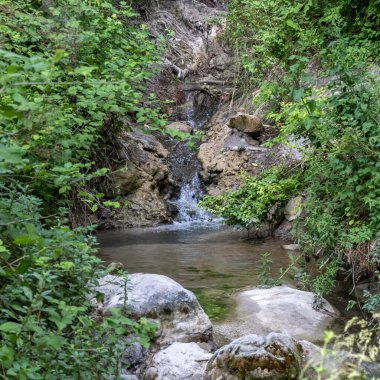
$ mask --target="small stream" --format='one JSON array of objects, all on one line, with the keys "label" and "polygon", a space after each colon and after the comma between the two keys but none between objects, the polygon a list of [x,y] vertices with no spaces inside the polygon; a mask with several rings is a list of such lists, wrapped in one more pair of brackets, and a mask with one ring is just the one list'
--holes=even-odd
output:
[{"label": "small stream", "polygon": [[[106,263],[121,262],[129,273],[149,273],[165,275],[175,280],[186,288],[193,291],[215,326],[236,319],[236,293],[243,289],[260,285],[259,271],[262,253],[269,253],[272,260],[270,278],[277,279],[282,268],[287,268],[290,262],[288,254],[282,247],[287,242],[270,238],[259,240],[253,240],[248,238],[246,233],[223,225],[198,207],[198,202],[204,193],[199,176],[201,165],[197,158],[196,152],[188,147],[185,142],[176,140],[163,136],[163,143],[170,152],[168,159],[171,173],[178,187],[177,196],[168,201],[178,211],[174,224],[151,228],[103,231],[98,233],[100,248],[99,257]],[[178,120],[188,123],[193,130],[202,129],[210,116],[202,112],[198,112],[203,118],[196,117],[196,98],[193,96],[188,99],[194,105]],[[346,304],[347,297],[336,291],[333,304],[343,311]],[[285,283],[292,284],[292,279],[288,277],[282,279]],[[335,330],[340,330],[343,323],[339,322]]]},{"label": "small stream", "polygon": [[286,267],[289,262],[287,252],[280,247],[286,242],[270,239],[255,241],[247,238],[245,233],[214,222],[185,222],[153,228],[107,231],[97,234],[101,249],[99,255],[106,263],[115,262],[122,262],[129,273],[153,273],[169,276],[196,294],[202,306],[214,322],[222,321],[228,318],[234,310],[234,292],[247,287],[253,287],[259,284],[259,276],[260,255],[265,252],[269,252],[273,261],[271,276],[278,277],[280,269]]}]

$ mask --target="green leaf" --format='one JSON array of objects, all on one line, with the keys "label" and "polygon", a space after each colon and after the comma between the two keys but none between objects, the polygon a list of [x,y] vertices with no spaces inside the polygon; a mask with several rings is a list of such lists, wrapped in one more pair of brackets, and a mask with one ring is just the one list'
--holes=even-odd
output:
[{"label": "green leaf", "polygon": [[7,164],[18,164],[23,162],[23,156],[25,155],[25,151],[19,146],[15,145],[11,145],[7,146],[0,144],[0,162],[3,161]]},{"label": "green leaf", "polygon": [[300,26],[292,20],[291,19],[287,19],[286,21],[286,25],[296,30],[301,30]]},{"label": "green leaf", "polygon": [[[31,266],[33,262],[29,259],[24,259],[26,260],[22,260],[18,266],[15,272],[18,274],[22,274],[26,273],[26,272]],[[26,289],[28,289],[27,287]]]},{"label": "green leaf", "polygon": [[2,345],[0,348],[0,362],[3,367],[8,368],[13,364],[15,352],[14,352],[13,348],[5,345]]},{"label": "green leaf", "polygon": [[56,335],[50,334],[43,336],[37,340],[37,345],[43,347],[47,346],[57,351],[61,349],[65,345],[66,341],[64,337]]},{"label": "green leaf", "polygon": [[1,331],[9,333],[18,333],[21,331],[22,325],[18,323],[12,322],[7,322],[1,325],[0,326],[0,331]]}]

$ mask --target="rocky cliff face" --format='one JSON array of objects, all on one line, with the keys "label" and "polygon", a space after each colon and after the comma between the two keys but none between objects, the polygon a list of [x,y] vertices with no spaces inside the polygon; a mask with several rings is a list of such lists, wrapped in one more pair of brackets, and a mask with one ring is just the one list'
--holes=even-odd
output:
[{"label": "rocky cliff face", "polygon": [[[174,128],[193,134],[196,128],[204,133],[199,145],[197,154],[190,154],[184,143],[171,141],[157,133],[147,135],[137,131],[125,133],[120,137],[126,164],[109,175],[114,188],[107,195],[120,195],[123,207],[114,215],[102,214],[100,224],[106,227],[125,227],[150,226],[172,221],[178,213],[176,206],[181,186],[189,185],[191,179],[181,181],[181,174],[188,175],[188,167],[197,171],[205,193],[216,194],[239,187],[242,172],[252,175],[282,160],[286,160],[289,154],[295,158],[295,153],[279,146],[269,149],[261,145],[274,130],[261,121],[262,111],[250,109],[253,95],[237,101],[238,88],[234,88],[234,60],[221,35],[224,29],[226,12],[222,1],[160,0],[142,2],[138,9],[151,31],[152,38],[166,36],[168,44],[163,61],[156,76],[150,81],[148,91],[156,94],[159,99],[172,101],[165,109]],[[244,109],[251,110],[249,115]]]}]

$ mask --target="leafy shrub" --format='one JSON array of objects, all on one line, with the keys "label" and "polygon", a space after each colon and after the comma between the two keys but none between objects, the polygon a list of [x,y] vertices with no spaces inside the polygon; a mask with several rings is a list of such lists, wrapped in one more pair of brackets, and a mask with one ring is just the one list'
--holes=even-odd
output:
[{"label": "leafy shrub", "polygon": [[364,274],[373,273],[379,263],[378,256],[372,254],[371,244],[377,237],[380,220],[380,194],[378,184],[380,180],[379,161],[380,157],[378,148],[380,143],[379,116],[380,105],[377,95],[380,83],[358,69],[356,59],[352,66],[351,56],[339,60],[343,66],[340,72],[334,69],[337,79],[330,81],[329,90],[322,94],[319,89],[297,103],[287,105],[278,119],[283,119],[280,140],[292,134],[300,135],[310,140],[314,148],[307,159],[305,175],[305,183],[307,190],[306,214],[301,241],[305,251],[314,253],[318,251],[320,256],[327,257],[333,253],[338,256],[345,257],[353,269],[357,278]]},{"label": "leafy shrub", "polygon": [[118,377],[121,357],[126,345],[125,336],[132,336],[146,347],[154,327],[144,320],[136,322],[129,319],[124,310],[114,310],[111,317],[105,318],[95,313],[88,299],[98,278],[103,275],[100,261],[95,256],[95,239],[90,236],[91,230],[82,228],[71,229],[67,217],[74,200],[81,199],[93,212],[100,206],[118,207],[117,202],[101,202],[102,196],[90,184],[108,172],[95,159],[99,160],[110,151],[106,144],[125,126],[129,128],[147,123],[160,127],[164,122],[159,110],[149,109],[144,102],[146,81],[152,73],[152,66],[156,59],[157,48],[149,39],[144,26],[139,27],[133,19],[136,15],[123,0],[116,5],[111,1],[92,2],[71,0],[65,1],[28,1],[0,1],[0,292],[0,377],[6,379],[108,379],[112,376]]},{"label": "leafy shrub", "polygon": [[326,331],[325,334],[323,347],[317,349],[319,354],[315,356],[311,363],[307,364],[300,375],[300,379],[308,379],[312,378],[317,380],[348,379],[358,380],[367,379],[377,379],[377,359],[379,352],[379,348],[377,344],[379,329],[371,323],[363,319],[354,318],[347,322],[343,334],[337,335],[331,331]]},{"label": "leafy shrub", "polygon": [[134,334],[135,339],[147,346],[153,326],[143,320],[135,322],[130,319],[120,310],[115,309],[112,316],[104,319],[99,316],[91,315],[93,309],[87,295],[94,293],[93,286],[103,273],[100,260],[94,256],[94,238],[85,236],[83,229],[72,230],[64,224],[63,216],[49,220],[50,227],[44,227],[40,212],[41,200],[17,191],[8,192],[3,190],[0,200],[0,212],[2,216],[0,227],[1,238],[0,243],[0,334],[1,338],[0,353],[0,373],[2,378],[11,379],[107,379],[111,374],[118,376],[121,359],[126,347],[124,335]]},{"label": "leafy shrub", "polygon": [[[300,242],[305,253],[316,258],[320,268],[314,289],[319,293],[325,293],[334,283],[334,276],[344,263],[350,269],[354,282],[365,276],[373,276],[380,265],[379,256],[373,245],[379,237],[379,181],[380,113],[378,68],[372,63],[377,61],[380,46],[379,23],[379,1],[354,2],[345,0],[323,1],[288,1],[254,0],[236,1],[232,0],[229,4],[227,35],[241,62],[242,82],[261,87],[262,99],[272,102],[272,113],[267,116],[275,121],[281,135],[272,142],[287,142],[290,136],[310,141],[311,149],[303,155],[304,178],[302,188],[306,194],[305,217],[301,224]],[[249,195],[242,190],[238,192],[240,199],[231,199],[231,204],[243,203]],[[224,214],[233,223],[237,221],[235,215]],[[228,210],[228,204],[220,202],[215,206],[221,206]]]},{"label": "leafy shrub", "polygon": [[[252,226],[259,227],[263,222],[276,220],[276,216],[280,215],[287,200],[302,187],[302,176],[300,172],[288,170],[288,173],[285,167],[279,166],[268,170],[256,176],[252,177],[244,176],[244,183],[238,190],[228,192],[218,196],[205,196],[200,203],[202,207],[211,212],[226,219],[226,223],[237,226],[248,228]],[[272,212],[268,212],[272,208]]]},{"label": "leafy shrub", "polygon": [[[116,136],[122,127],[131,127],[148,122],[157,126],[165,124],[158,111],[143,106],[145,83],[152,73],[152,66],[156,58],[156,48],[150,40],[144,27],[136,27],[131,19],[136,15],[124,1],[117,8],[109,1],[102,1],[98,4],[72,0],[54,2],[55,6],[48,12],[39,8],[34,1],[1,2],[3,11],[0,15],[2,48],[0,52],[0,86],[2,90],[0,104],[1,153],[0,160],[7,162],[7,176],[17,176],[18,180],[29,185],[32,181],[35,193],[45,201],[44,207],[55,207],[56,197],[66,199],[76,195],[96,210],[99,199],[84,188],[85,182],[105,173],[105,168],[95,172],[94,158],[101,159],[104,154],[108,154],[105,143],[110,139],[116,140]],[[97,154],[100,148],[103,154]]]}]

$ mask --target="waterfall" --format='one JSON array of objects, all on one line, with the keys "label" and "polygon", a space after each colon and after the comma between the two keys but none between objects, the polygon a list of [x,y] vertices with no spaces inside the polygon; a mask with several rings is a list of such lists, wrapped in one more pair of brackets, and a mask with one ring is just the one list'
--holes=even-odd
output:
[{"label": "waterfall", "polygon": [[[186,142],[171,142],[169,161],[172,173],[180,189],[179,193],[176,199],[172,199],[170,203],[175,206],[178,212],[175,222],[184,223],[204,221],[211,220],[211,215],[198,207],[198,202],[203,194],[202,184],[199,177],[199,173],[201,170],[201,164],[197,157],[197,153],[186,144]],[[186,102],[188,106],[182,116],[180,121],[184,122],[191,126],[192,131],[202,128],[208,122],[209,116],[202,112],[201,116],[196,110],[194,94],[187,94],[186,98]]]},{"label": "waterfall", "polygon": [[205,221],[210,220],[210,214],[203,210],[198,207],[198,200],[202,194],[201,185],[197,172],[189,183],[184,183],[181,188],[179,198],[172,202],[178,209],[178,214],[176,218],[176,221],[181,223],[186,222],[190,222]]}]

